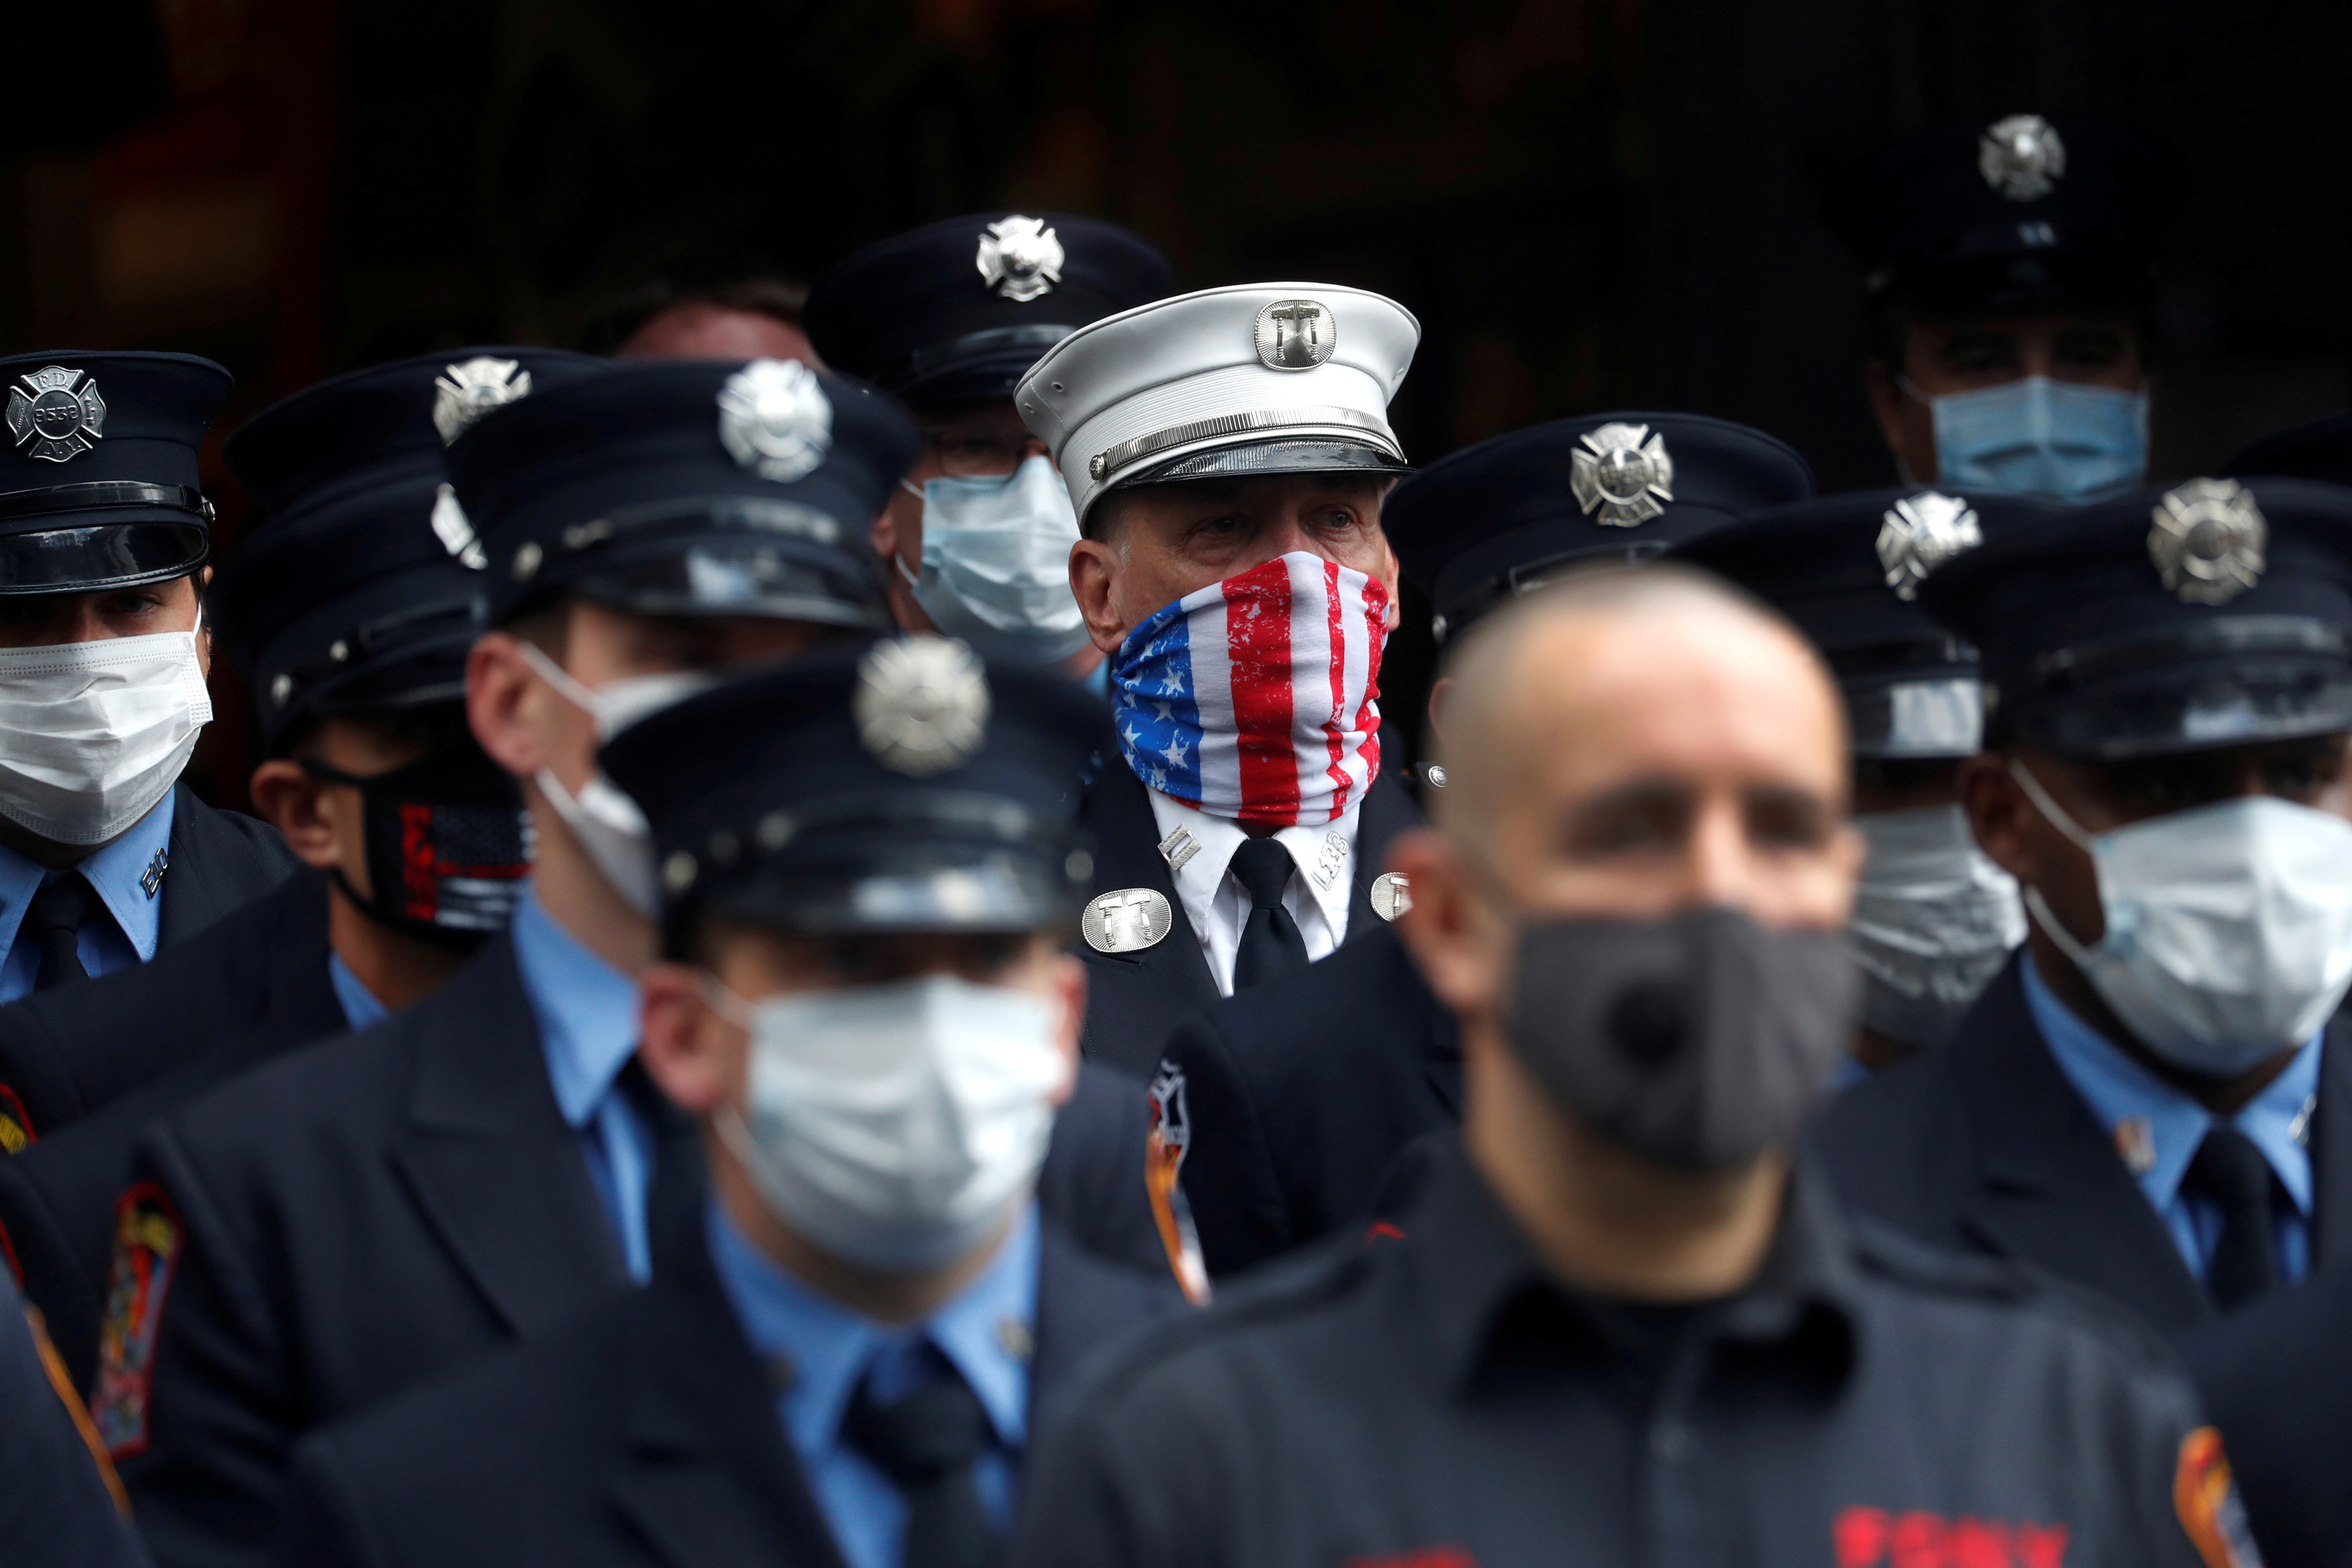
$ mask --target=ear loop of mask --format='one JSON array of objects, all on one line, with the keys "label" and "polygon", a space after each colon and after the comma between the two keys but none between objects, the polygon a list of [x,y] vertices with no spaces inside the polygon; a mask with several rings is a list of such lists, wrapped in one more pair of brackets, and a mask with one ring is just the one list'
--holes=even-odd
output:
[{"label": "ear loop of mask", "polygon": [[[2095,841],[2064,811],[2017,757],[2007,758],[2007,769],[2046,822],[2093,858],[2095,878],[2096,874]],[[2023,901],[2031,916],[2069,960],[2081,969],[2092,963],[2092,950],[2065,930],[2034,885],[2022,883]]]}]

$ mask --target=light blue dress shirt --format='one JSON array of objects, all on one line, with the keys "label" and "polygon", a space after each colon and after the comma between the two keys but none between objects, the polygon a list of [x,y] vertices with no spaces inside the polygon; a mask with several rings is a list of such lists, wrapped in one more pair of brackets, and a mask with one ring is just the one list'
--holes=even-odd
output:
[{"label": "light blue dress shirt", "polygon": [[524,987],[538,1025],[551,1080],[561,1113],[578,1136],[599,1199],[614,1226],[631,1275],[641,1283],[651,1277],[651,1258],[646,1210],[652,1162],[651,1132],[615,1082],[637,1047],[637,1004],[635,982],[557,925],[538,899],[535,885],[528,889],[511,918],[510,933]]},{"label": "light blue dress shirt", "polygon": [[1038,1222],[1034,1205],[1015,1224],[987,1268],[922,1324],[891,1329],[865,1318],[805,1287],[759,1251],[726,1215],[714,1196],[707,1212],[708,1238],[716,1270],[752,1346],[763,1361],[790,1366],[790,1381],[778,1397],[779,1415],[848,1568],[898,1568],[905,1528],[905,1505],[891,1481],[841,1440],[842,1420],[858,1384],[870,1366],[886,1384],[894,1365],[908,1362],[927,1341],[955,1365],[978,1398],[993,1429],[994,1442],[975,1467],[975,1483],[983,1503],[1002,1528],[1012,1524],[1016,1466],[1026,1437],[1029,1347],[1034,1343],[1039,1260]]},{"label": "light blue dress shirt", "polygon": [[51,871],[14,850],[0,846],[0,1004],[22,997],[33,990],[39,965],[38,943],[17,941],[31,898],[47,879],[77,871],[89,882],[111,920],[100,919],[94,910],[79,932],[78,948],[85,971],[93,977],[152,959],[159,942],[163,877],[156,878],[152,893],[142,880],[168,846],[176,811],[176,787],[132,827],[68,871]]},{"label": "light blue dress shirt", "polygon": [[[2202,1105],[2151,1073],[2065,1007],[2049,990],[2029,955],[2021,969],[2026,1005],[2059,1066],[2102,1126],[2113,1135],[2126,1119],[2139,1119],[2147,1131],[2146,1168],[2132,1173],[2164,1224],[2192,1275],[2201,1281],[2221,1233],[2222,1215],[2210,1202],[2182,1192],[2182,1180],[2214,1117]],[[2267,1160],[2294,1206],[2277,1215],[2274,1247],[2285,1279],[2300,1280],[2308,1269],[2314,1183],[2306,1137],[2318,1083],[2323,1037],[2316,1034],[2299,1049],[2288,1068],[2229,1121]]]},{"label": "light blue dress shirt", "polygon": [[387,1018],[388,1010],[345,963],[341,957],[331,950],[329,957],[330,980],[338,1001],[351,1028],[355,1031],[365,1029]]}]

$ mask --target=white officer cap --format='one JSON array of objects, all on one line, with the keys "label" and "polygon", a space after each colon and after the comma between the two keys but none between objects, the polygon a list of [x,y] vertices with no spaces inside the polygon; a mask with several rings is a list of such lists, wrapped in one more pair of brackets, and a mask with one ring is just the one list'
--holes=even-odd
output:
[{"label": "white officer cap", "polygon": [[1392,299],[1340,285],[1286,282],[1230,286],[1161,300],[1100,320],[1060,341],[1022,378],[1013,395],[1022,418],[1051,449],[1082,521],[1103,492],[1129,485],[1353,468],[1402,469],[1405,459],[1385,411],[1409,366],[1421,332],[1416,319]]}]

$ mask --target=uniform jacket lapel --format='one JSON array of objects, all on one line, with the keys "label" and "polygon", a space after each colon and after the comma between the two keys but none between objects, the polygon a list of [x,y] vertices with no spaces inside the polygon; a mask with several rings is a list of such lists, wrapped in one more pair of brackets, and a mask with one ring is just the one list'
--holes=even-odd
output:
[{"label": "uniform jacket lapel", "polygon": [[578,1140],[556,1106],[537,1029],[510,942],[500,936],[440,992],[408,1015],[420,1035],[418,1068],[394,1159],[415,1196],[472,1280],[516,1333],[533,1332],[575,1310],[582,1300],[629,1281],[617,1240],[595,1194]]},{"label": "uniform jacket lapel", "polygon": [[1106,748],[1100,769],[1087,789],[1080,821],[1095,845],[1096,868],[1091,896],[1122,889],[1147,888],[1164,897],[1171,912],[1171,929],[1160,942],[1133,953],[1103,953],[1082,944],[1078,953],[1089,967],[1090,994],[1084,1050],[1129,1070],[1149,1077],[1161,1040],[1176,1020],[1197,1009],[1214,1005],[1221,996],[1158,846],[1160,835],[1144,786],[1113,748]]},{"label": "uniform jacket lapel", "polygon": [[843,1568],[842,1557],[779,1420],[771,1383],[760,1366],[710,1264],[699,1225],[674,1222],[667,1226],[656,1280],[636,1301],[645,1328],[631,1342],[644,1349],[628,1368],[624,1395],[629,1402],[627,1449],[610,1482],[615,1503],[675,1568]]},{"label": "uniform jacket lapel", "polygon": [[2313,1266],[2352,1257],[2352,1015],[2340,1010],[2327,1026],[2323,1050],[2316,1106],[2306,1137],[2314,1169]]},{"label": "uniform jacket lapel", "polygon": [[2212,1315],[2207,1299],[2105,1132],[2061,1070],[2026,1008],[2018,963],[2012,959],[1963,1039],[1955,1041],[1954,1079],[1977,1150],[1976,1186],[1961,1202],[1961,1225],[1995,1251],[2021,1258],[2124,1303],[2162,1330],[2178,1329]]},{"label": "uniform jacket lapel", "polygon": [[297,863],[273,829],[259,822],[235,821],[202,802],[184,784],[176,784],[173,821],[167,847],[167,867],[157,895],[160,899],[158,950],[176,944],[265,893],[291,873]]},{"label": "uniform jacket lapel", "polygon": [[1396,837],[1422,825],[1424,818],[1406,790],[1392,774],[1382,773],[1366,792],[1359,817],[1349,921],[1343,942],[1354,942],[1388,924],[1373,910],[1370,897],[1371,883],[1382,872],[1389,847]]}]

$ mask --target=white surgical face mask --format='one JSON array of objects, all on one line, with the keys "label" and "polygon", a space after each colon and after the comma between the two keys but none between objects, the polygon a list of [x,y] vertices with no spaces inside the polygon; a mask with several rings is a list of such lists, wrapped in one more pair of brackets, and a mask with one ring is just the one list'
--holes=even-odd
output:
[{"label": "white surgical face mask", "polygon": [[1951,805],[1856,816],[1854,822],[1869,847],[1848,931],[1864,981],[1863,1023],[1875,1032],[1917,1049],[1940,1047],[2026,932],[2017,883],[1979,849],[1962,808]]},{"label": "white surgical face mask", "polygon": [[1081,535],[1066,486],[1048,458],[1036,454],[1004,479],[933,478],[918,489],[902,479],[900,486],[924,500],[920,575],[893,556],[918,603],[941,633],[965,639],[986,657],[1035,664],[1053,663],[1078,652],[1089,640],[1069,583],[1069,552]]},{"label": "white surgical face mask", "polygon": [[1070,1079],[1071,1065],[1059,1042],[1064,1021],[1059,1005],[1030,992],[934,975],[884,985],[771,997],[751,1005],[713,984],[713,1004],[750,1032],[751,1055],[746,1112],[720,1114],[718,1128],[774,1213],[795,1231],[835,1256],[877,1270],[909,1271],[936,1268],[970,1254],[1030,1194],[1050,1138],[1056,1099]]},{"label": "white surgical face mask", "polygon": [[2352,822],[2272,796],[2242,797],[2160,816],[2092,837],[2076,825],[2022,765],[2012,760],[2010,770],[2047,821],[2092,855],[2106,931],[2096,945],[2086,947],[2063,928],[2034,889],[2024,895],[2032,915],[2135,1036],[2157,1054],[2179,1067],[2219,1078],[2241,1073],[2316,1033],[2352,986]]},{"label": "white surgical face mask", "polygon": [[197,651],[199,630],[0,649],[0,815],[48,841],[75,846],[104,844],[135,824],[162,799],[180,775],[212,710]]},{"label": "white surgical face mask", "polygon": [[[658,914],[659,903],[649,825],[635,803],[599,771],[593,772],[575,796],[549,767],[541,766],[533,777],[542,795],[613,889],[639,915],[650,921]],[[636,721],[711,687],[716,678],[700,671],[671,672],[613,681],[599,689],[585,686],[530,642],[520,642],[526,660],[558,693],[593,717],[600,743]]]}]

